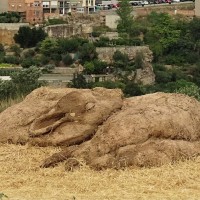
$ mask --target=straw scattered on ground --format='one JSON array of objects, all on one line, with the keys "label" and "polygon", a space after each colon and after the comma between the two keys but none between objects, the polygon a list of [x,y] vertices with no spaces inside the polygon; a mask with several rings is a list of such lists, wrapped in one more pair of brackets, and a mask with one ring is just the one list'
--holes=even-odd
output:
[{"label": "straw scattered on ground", "polygon": [[144,169],[130,168],[118,171],[110,169],[105,171],[94,171],[85,166],[74,172],[66,172],[64,169],[64,162],[54,168],[43,169],[38,167],[45,158],[59,151],[61,149],[50,147],[44,148],[24,146],[20,146],[9,144],[1,144],[0,149],[0,193],[3,193],[8,196],[10,200],[109,200],[151,199],[200,199],[200,157],[195,159],[177,163],[173,165],[165,165],[159,168]]}]

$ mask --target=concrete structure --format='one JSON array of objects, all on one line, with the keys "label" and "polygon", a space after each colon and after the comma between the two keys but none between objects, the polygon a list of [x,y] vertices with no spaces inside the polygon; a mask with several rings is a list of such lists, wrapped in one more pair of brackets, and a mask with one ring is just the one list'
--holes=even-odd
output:
[{"label": "concrete structure", "polygon": [[1,0],[0,7],[0,13],[5,12],[9,11],[8,10],[8,0]]},{"label": "concrete structure", "polygon": [[43,21],[43,15],[42,0],[8,0],[8,11],[11,12],[16,12],[20,13],[21,17],[22,17],[22,21],[31,23],[32,24],[42,23]]},{"label": "concrete structure", "polygon": [[195,3],[195,15],[199,17],[200,17],[200,0],[196,0]]}]

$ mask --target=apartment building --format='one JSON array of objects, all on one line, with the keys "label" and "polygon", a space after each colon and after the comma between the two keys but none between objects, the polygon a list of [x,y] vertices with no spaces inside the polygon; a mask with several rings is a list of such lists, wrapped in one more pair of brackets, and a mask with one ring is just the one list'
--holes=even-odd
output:
[{"label": "apartment building", "polygon": [[196,0],[195,3],[195,15],[199,17],[200,17],[200,0]]},{"label": "apartment building", "polygon": [[8,0],[8,12],[16,12],[20,13],[21,16],[23,21],[26,22],[28,22],[32,24],[42,23],[43,21],[43,13],[42,0]]},{"label": "apartment building", "polygon": [[8,0],[0,0],[1,1],[0,4],[0,13],[5,12],[9,11],[8,10]]},{"label": "apartment building", "polygon": [[58,14],[59,15],[64,15],[70,12],[94,12],[95,10],[95,0],[58,0],[42,0],[43,7],[43,11],[44,15],[49,16]]}]

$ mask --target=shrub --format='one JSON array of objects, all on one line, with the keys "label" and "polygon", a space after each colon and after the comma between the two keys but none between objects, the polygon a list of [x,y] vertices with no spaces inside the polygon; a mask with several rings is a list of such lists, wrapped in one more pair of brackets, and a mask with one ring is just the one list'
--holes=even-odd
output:
[{"label": "shrub", "polygon": [[114,64],[114,66],[121,69],[125,69],[127,67],[129,60],[128,55],[126,54],[121,53],[118,49],[117,52],[116,50],[113,56]]},{"label": "shrub", "polygon": [[18,94],[27,94],[33,90],[41,86],[41,84],[38,80],[39,78],[42,74],[40,69],[36,67],[29,67],[31,68],[21,70],[21,71],[16,72],[11,75],[12,83],[16,86]]},{"label": "shrub", "polygon": [[55,67],[55,65],[51,64],[47,64],[49,65],[45,65],[42,69],[42,73],[52,73],[52,71]]},{"label": "shrub", "polygon": [[47,25],[52,25],[61,24],[65,24],[66,23],[62,18],[58,19],[54,18],[52,19],[48,19]]},{"label": "shrub", "polygon": [[131,81],[127,83],[123,91],[126,96],[139,96],[144,94],[144,92],[143,92],[141,87],[137,84]]},{"label": "shrub", "polygon": [[21,50],[19,46],[17,45],[13,45],[10,47],[11,51],[15,53],[15,56],[19,57],[21,52]]},{"label": "shrub", "polygon": [[78,39],[77,38],[74,38],[70,39],[59,39],[58,41],[58,45],[62,54],[63,52],[64,54],[68,52],[76,52],[78,49],[80,45],[80,43]]},{"label": "shrub", "polygon": [[73,62],[73,60],[70,54],[65,54],[64,56],[63,54],[62,61],[65,65],[71,65]]},{"label": "shrub", "polygon": [[41,28],[31,28],[27,26],[22,26],[21,28],[20,26],[18,33],[14,35],[14,39],[16,43],[21,44],[19,45],[23,48],[33,47],[36,46],[37,43],[43,40],[44,40],[47,35]]},{"label": "shrub", "polygon": [[44,55],[48,57],[50,57],[57,52],[58,52],[59,49],[58,42],[56,39],[48,38],[47,38],[43,41],[42,42],[40,48],[40,52]]},{"label": "shrub", "polygon": [[182,87],[176,90],[175,92],[178,93],[186,94],[186,95],[196,98],[199,102],[200,100],[200,89],[197,85],[193,84],[193,85]]},{"label": "shrub", "polygon": [[112,81],[106,81],[104,82],[96,82],[92,84],[92,87],[102,87],[106,88],[111,89],[119,88],[123,90],[125,89],[125,84],[121,82],[117,81],[116,82]]},{"label": "shrub", "polygon": [[22,67],[25,68],[30,68],[28,67],[33,66],[37,65],[36,59],[35,61],[33,58],[29,57],[25,59],[24,58],[21,64]]},{"label": "shrub", "polygon": [[97,47],[109,47],[110,45],[110,41],[108,37],[100,37],[98,41],[93,44]]},{"label": "shrub", "polygon": [[83,63],[86,61],[90,61],[96,58],[97,58],[97,54],[95,46],[91,43],[84,43],[83,46],[82,45],[79,49],[79,56]]},{"label": "shrub", "polygon": [[94,66],[93,62],[85,62],[84,67],[84,73],[87,74],[93,74],[94,72]]},{"label": "shrub", "polygon": [[0,43],[0,53],[3,52],[4,53],[5,52],[3,44]]},{"label": "shrub", "polygon": [[142,68],[144,64],[144,56],[142,52],[136,52],[135,62],[135,66],[138,70],[138,68]]},{"label": "shrub", "polygon": [[28,49],[28,50],[24,52],[24,56],[25,58],[29,57],[33,57],[35,55],[35,51],[32,49]]},{"label": "shrub", "polygon": [[71,84],[69,85],[70,87],[79,88],[88,88],[88,83],[86,81],[85,77],[81,74],[75,74]]},{"label": "shrub", "polygon": [[20,61],[19,57],[13,56],[5,56],[4,59],[5,63],[16,64],[16,65],[20,64]]}]

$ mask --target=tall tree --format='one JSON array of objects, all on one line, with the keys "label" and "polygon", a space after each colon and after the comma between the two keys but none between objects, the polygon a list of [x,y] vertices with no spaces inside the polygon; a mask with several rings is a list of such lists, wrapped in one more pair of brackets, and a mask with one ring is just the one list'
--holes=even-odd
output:
[{"label": "tall tree", "polygon": [[118,8],[116,12],[117,12],[117,13],[120,18],[118,21],[118,27],[117,25],[118,32],[126,33],[130,34],[133,26],[133,22],[132,7],[129,2],[129,0],[122,0],[120,3],[120,7]]},{"label": "tall tree", "polygon": [[31,28],[27,26],[22,26],[24,27],[20,27],[18,33],[14,35],[14,39],[16,43],[21,44],[19,45],[23,48],[32,47],[36,46],[37,43],[43,40],[44,40],[47,35],[41,28],[37,29],[35,28],[31,29]]}]

